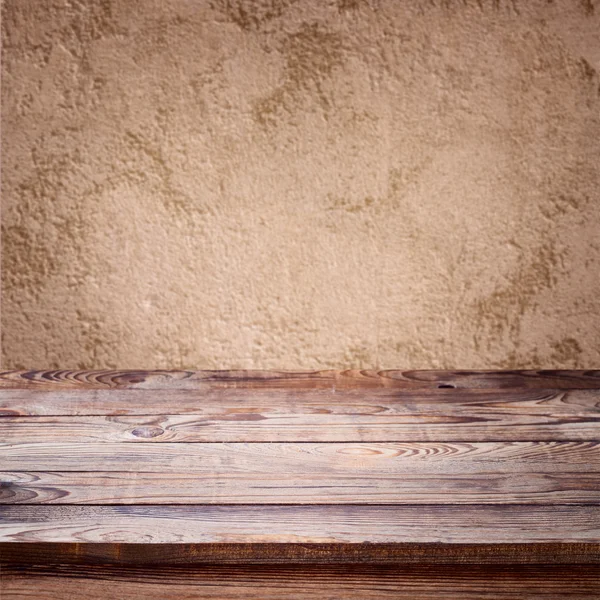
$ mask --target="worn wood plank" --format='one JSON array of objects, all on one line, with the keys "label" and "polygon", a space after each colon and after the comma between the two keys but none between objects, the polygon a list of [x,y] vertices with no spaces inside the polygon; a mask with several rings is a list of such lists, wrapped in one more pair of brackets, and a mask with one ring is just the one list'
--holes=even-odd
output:
[{"label": "worn wood plank", "polygon": [[526,472],[515,474],[497,473],[451,474],[391,474],[387,476],[355,476],[265,473],[244,476],[222,473],[205,476],[186,473],[140,473],[131,471],[122,473],[106,472],[59,473],[55,472],[6,472],[0,474],[0,504],[131,504],[135,505],[150,504],[302,504],[472,504],[476,503],[499,504],[527,503],[532,504],[600,504],[600,472],[543,474]]},{"label": "worn wood plank", "polygon": [[487,443],[354,444],[175,444],[149,445],[105,444],[22,444],[0,447],[0,503],[149,504],[263,504],[338,503],[371,504],[576,503],[600,503],[600,443]]},{"label": "worn wood plank", "polygon": [[535,388],[501,389],[406,389],[389,387],[319,388],[260,388],[237,386],[203,390],[170,388],[166,386],[162,390],[62,388],[50,385],[46,388],[16,389],[0,387],[0,416],[102,416],[192,414],[215,420],[235,420],[237,414],[270,418],[304,415],[318,417],[322,420],[344,416],[356,417],[406,415],[462,415],[478,417],[488,411],[509,415],[529,414],[550,417],[555,414],[559,416],[596,415],[600,412],[600,389],[557,389]]},{"label": "worn wood plank", "polygon": [[517,600],[534,598],[557,599],[590,599],[600,595],[600,577],[586,565],[552,566],[533,565],[507,566],[479,565],[452,566],[434,565],[261,565],[205,565],[194,567],[157,567],[143,569],[106,566],[35,568],[26,573],[14,572],[5,573],[1,581],[3,598],[35,598],[39,600],[63,600],[71,597],[98,600],[114,596],[117,588],[119,597],[162,600],[166,597],[180,599],[251,599],[272,600],[284,598],[335,600],[347,598],[375,599],[388,598],[418,600],[436,598],[463,600],[467,597]]},{"label": "worn wood plank", "polygon": [[44,371],[0,371],[0,387],[7,389],[41,388],[136,389],[222,389],[232,387],[241,388],[245,387],[265,389],[286,388],[334,389],[351,388],[393,387],[414,389],[447,386],[458,388],[539,388],[572,389],[600,388],[600,370],[485,371],[411,371],[389,370],[380,371],[364,370],[300,372],[231,370],[227,371],[109,371],[48,370]]},{"label": "worn wood plank", "polygon": [[0,471],[122,471],[171,473],[184,472],[208,475],[231,473],[258,475],[267,473],[290,474],[320,474],[383,477],[399,472],[409,474],[472,474],[478,472],[513,473],[525,472],[558,473],[566,471],[583,473],[600,469],[600,442],[418,442],[396,443],[231,443],[165,444],[73,443],[66,439],[62,442],[0,444]]},{"label": "worn wood plank", "polygon": [[282,442],[399,441],[482,441],[493,440],[516,441],[561,441],[597,440],[600,423],[600,413],[597,409],[570,411],[548,407],[542,410],[519,407],[514,409],[441,406],[415,409],[407,405],[392,408],[367,406],[350,408],[346,406],[328,410],[328,414],[316,412],[277,412],[270,409],[235,409],[215,406],[219,413],[196,415],[192,414],[156,415],[150,416],[0,417],[0,439],[10,443],[61,440],[67,438],[74,442],[189,442]]},{"label": "worn wood plank", "polygon": [[55,565],[151,565],[238,564],[365,564],[502,564],[506,565],[523,564],[600,564],[600,544],[588,543],[514,543],[491,544],[441,543],[392,543],[378,544],[366,543],[348,544],[252,543],[155,544],[67,543],[0,543],[0,561],[4,568],[24,569],[36,564],[50,568]]},{"label": "worn wood plank", "polygon": [[353,505],[261,506],[52,506],[0,505],[0,542],[170,543],[478,543],[542,543],[551,542],[574,543],[579,542],[600,543],[600,506],[465,505],[449,506],[357,506]]}]

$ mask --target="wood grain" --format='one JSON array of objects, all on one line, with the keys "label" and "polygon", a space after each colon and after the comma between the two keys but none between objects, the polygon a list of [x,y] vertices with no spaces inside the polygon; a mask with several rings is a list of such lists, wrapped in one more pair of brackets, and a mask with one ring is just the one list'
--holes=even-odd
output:
[{"label": "wood grain", "polygon": [[324,389],[388,387],[413,389],[434,388],[449,386],[456,388],[534,388],[577,389],[600,388],[600,370],[484,371],[406,371],[394,370],[376,371],[364,370],[297,372],[275,371],[178,371],[174,370],[156,371],[93,371],[48,370],[44,371],[0,371],[0,387],[7,389],[57,388],[96,389],[142,389],[146,390],[175,389],[222,389],[230,387],[243,387],[264,389],[287,388]]},{"label": "wood grain", "polygon": [[159,390],[125,389],[98,389],[53,387],[16,389],[0,387],[0,416],[103,416],[190,414],[204,417],[208,420],[235,420],[236,414],[261,415],[265,417],[281,417],[299,415],[314,415],[324,420],[340,416],[371,416],[461,414],[485,415],[486,410],[516,416],[521,411],[539,416],[599,414],[600,408],[600,389],[558,389],[534,388],[500,389],[458,388],[408,389],[389,387],[333,387],[313,389],[309,387],[269,388],[248,387],[241,385],[218,389],[182,389],[165,387]]},{"label": "wood grain", "polygon": [[595,471],[600,467],[600,442],[470,442],[344,443],[266,443],[130,444],[114,443],[98,444],[72,443],[66,439],[62,442],[0,444],[0,471],[55,471],[58,465],[61,471],[124,471],[170,473],[182,471],[207,475],[218,473],[244,474],[274,472],[284,474],[309,474],[319,472],[324,474],[366,476],[388,476],[398,472],[418,474],[470,474],[477,471],[504,473],[534,472],[549,473]]},{"label": "wood grain", "polygon": [[560,441],[597,440],[600,423],[600,413],[595,405],[599,400],[596,394],[590,409],[550,406],[469,406],[458,402],[416,407],[410,402],[393,406],[364,404],[360,406],[328,405],[308,409],[299,402],[290,412],[272,407],[267,409],[256,406],[246,408],[228,407],[214,401],[204,414],[183,414],[140,416],[74,416],[0,417],[0,439],[10,443],[39,441],[42,437],[49,441],[68,438],[74,442],[189,442],[279,442],[426,441]]},{"label": "wood grain", "polygon": [[147,504],[349,504],[430,504],[525,503],[538,504],[569,503],[600,504],[600,443],[533,443],[308,444],[173,444],[151,445],[103,444],[19,444],[2,448],[0,463],[0,503]]},{"label": "wood grain", "polygon": [[438,371],[323,371],[310,373],[243,371],[59,371],[0,372],[0,543],[2,598],[103,598],[110,594],[130,598],[462,598],[592,598],[600,595],[600,371],[524,371],[502,372]]},{"label": "wood grain", "polygon": [[2,598],[34,598],[38,600],[63,600],[67,598],[82,598],[98,600],[114,596],[117,589],[119,598],[161,600],[165,597],[179,599],[250,599],[278,600],[282,598],[333,600],[349,598],[372,599],[386,598],[420,600],[435,598],[463,600],[468,597],[512,600],[536,598],[553,599],[590,599],[600,596],[600,580],[597,572],[584,565],[557,566],[519,565],[510,567],[474,565],[460,567],[434,564],[405,566],[389,565],[293,565],[261,566],[205,565],[194,568],[158,567],[142,569],[104,566],[72,567],[65,566],[53,569],[35,568],[25,573],[5,573],[1,583]]},{"label": "wood grain", "polygon": [[600,506],[552,506],[513,505],[491,506],[466,505],[448,506],[357,506],[353,505],[261,506],[53,506],[0,505],[0,541],[4,542],[167,543],[482,543],[488,544],[566,542],[600,543]]},{"label": "wood grain", "polygon": [[500,544],[474,543],[358,543],[354,544],[318,543],[271,543],[131,544],[97,543],[91,544],[69,543],[17,543],[3,542],[0,546],[0,557],[2,568],[20,571],[36,564],[50,569],[53,565],[139,565],[254,564],[405,564],[501,564],[505,565],[526,564],[600,564],[600,544],[563,542],[543,543],[504,543]]},{"label": "wood grain", "polygon": [[492,473],[487,475],[398,475],[385,478],[318,477],[278,476],[273,474],[242,477],[227,474],[210,477],[186,474],[130,473],[44,473],[10,473],[2,473],[0,504],[135,504],[268,504],[442,504],[505,503],[553,504],[560,503],[597,504],[600,500],[600,472],[587,474],[577,473],[544,474],[524,473],[519,476]]}]

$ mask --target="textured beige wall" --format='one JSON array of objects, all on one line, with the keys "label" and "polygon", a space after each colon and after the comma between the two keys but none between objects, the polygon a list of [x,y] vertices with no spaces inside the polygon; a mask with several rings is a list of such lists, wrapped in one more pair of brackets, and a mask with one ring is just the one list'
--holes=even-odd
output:
[{"label": "textured beige wall", "polygon": [[3,4],[3,267],[3,367],[76,367],[321,368],[340,367],[473,368],[600,367],[600,4],[594,1],[456,0],[434,1],[367,0],[5,0]]}]

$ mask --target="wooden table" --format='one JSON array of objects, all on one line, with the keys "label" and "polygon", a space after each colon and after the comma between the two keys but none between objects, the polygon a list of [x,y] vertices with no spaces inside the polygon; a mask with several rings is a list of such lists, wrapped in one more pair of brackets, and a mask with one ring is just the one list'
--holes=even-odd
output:
[{"label": "wooden table", "polygon": [[600,598],[600,371],[490,372],[204,372],[48,371],[0,373],[0,549],[2,556],[2,600],[13,598],[302,598]]}]

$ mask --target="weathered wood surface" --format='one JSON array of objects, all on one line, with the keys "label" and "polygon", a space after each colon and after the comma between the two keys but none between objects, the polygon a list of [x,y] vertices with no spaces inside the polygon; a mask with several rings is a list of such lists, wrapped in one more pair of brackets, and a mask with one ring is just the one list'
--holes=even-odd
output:
[{"label": "weathered wood surface", "polygon": [[7,572],[1,582],[2,599],[34,598],[38,600],[63,600],[67,598],[84,598],[88,600],[99,600],[112,597],[149,600],[180,599],[241,599],[279,600],[283,598],[333,600],[345,598],[422,600],[434,598],[457,600],[472,598],[502,600],[539,599],[589,599],[600,597],[600,580],[597,571],[590,570],[589,565],[517,565],[512,567],[488,565],[449,566],[445,565],[362,565],[206,565],[185,568],[158,566],[143,569],[104,566],[90,566],[74,570],[69,567],[56,568],[32,567],[24,572]]},{"label": "weathered wood surface", "polygon": [[[22,570],[36,564],[50,569],[55,565],[72,565],[75,571],[81,565],[123,565],[134,566],[220,564],[363,564],[502,564],[506,565],[523,564],[581,564],[600,565],[600,546],[591,542],[558,542],[504,543],[500,545],[480,543],[359,543],[355,544],[319,543],[169,543],[159,544],[137,543],[62,543],[54,542],[22,543],[0,542],[0,556],[6,569]],[[600,568],[591,565],[591,570]]]},{"label": "weathered wood surface", "polygon": [[182,414],[190,413],[207,417],[212,417],[265,412],[274,415],[314,414],[328,417],[347,414],[362,415],[385,413],[416,414],[450,410],[460,412],[471,407],[477,410],[491,409],[511,413],[523,410],[539,414],[565,413],[571,415],[600,408],[599,388],[572,389],[535,387],[509,388],[450,388],[434,386],[414,389],[390,386],[366,386],[362,385],[337,387],[263,387],[240,384],[220,387],[213,383],[205,389],[169,389],[166,385],[161,389],[88,388],[84,386],[80,389],[52,384],[30,388],[5,388],[0,378],[0,416],[66,416]]},{"label": "weathered wood surface", "polygon": [[[436,504],[519,503],[544,504],[565,503],[600,504],[600,443],[585,442],[517,443],[489,442],[485,443],[331,444],[238,444],[172,444],[150,445],[104,444],[19,444],[0,447],[0,503],[153,504],[331,504]],[[60,472],[57,468],[56,456],[60,456]]]},{"label": "weathered wood surface", "polygon": [[577,542],[596,543],[600,542],[600,511],[597,506],[581,505],[570,506],[500,505],[493,506],[471,505],[408,505],[388,506],[366,505],[248,506],[220,506],[202,505],[180,506],[56,506],[0,505],[0,517],[3,523],[0,541],[42,542],[133,543],[340,543],[344,544],[369,543],[480,543],[494,544],[513,543]]},{"label": "weathered wood surface", "polygon": [[0,504],[108,504],[275,504],[434,504],[515,503],[544,504],[563,503],[596,504],[600,503],[600,472],[588,474],[577,473],[543,474],[526,472],[516,476],[496,473],[465,475],[440,475],[398,474],[392,477],[358,477],[299,475],[278,477],[276,473],[241,476],[205,477],[183,473],[174,474],[94,472],[85,473],[21,472],[2,473]]},{"label": "weathered wood surface", "polygon": [[[600,424],[600,390],[549,391],[545,390],[449,392],[442,390],[390,398],[389,391],[355,391],[325,399],[306,391],[282,399],[277,395],[269,399],[259,396],[243,398],[232,401],[202,398],[197,392],[176,391],[175,396],[135,390],[136,398],[120,398],[120,394],[132,394],[129,390],[104,391],[99,399],[96,391],[69,392],[66,399],[65,393],[29,391],[0,390],[0,439],[10,443],[62,439],[78,442],[102,441],[146,442],[307,441],[451,441],[596,440]],[[196,414],[120,415],[115,413],[153,412],[159,409],[161,400],[163,411],[174,410],[180,402],[182,412],[194,410]],[[87,412],[109,413],[105,415],[80,415]],[[44,411],[58,413],[53,416],[41,415]],[[14,417],[15,413],[31,415]]]},{"label": "weathered wood surface", "polygon": [[219,371],[62,371],[0,372],[0,545],[2,598],[101,598],[117,593],[126,598],[518,598],[594,598],[600,596],[600,371],[480,372],[325,371],[313,373]]},{"label": "weathered wood surface", "polygon": [[600,442],[468,442],[301,443],[258,443],[182,444],[174,443],[135,445],[116,443],[97,444],[72,443],[65,437],[63,442],[0,444],[0,471],[27,470],[55,471],[58,465],[61,471],[123,471],[168,473],[185,471],[190,473],[213,474],[268,472],[309,473],[319,471],[368,475],[367,470],[372,474],[387,476],[397,471],[428,474],[471,473],[483,470],[517,474],[524,471],[548,473],[573,472],[590,472],[600,462]]},{"label": "weathered wood surface", "polygon": [[305,389],[373,387],[432,388],[447,386],[458,388],[538,388],[575,389],[600,388],[600,370],[489,371],[407,371],[393,370],[375,371],[365,370],[297,372],[232,370],[228,371],[88,371],[50,370],[46,371],[10,371],[0,372],[0,387],[17,389],[57,387],[83,389],[88,388],[102,389],[109,388],[132,389],[219,389],[230,387]]}]

